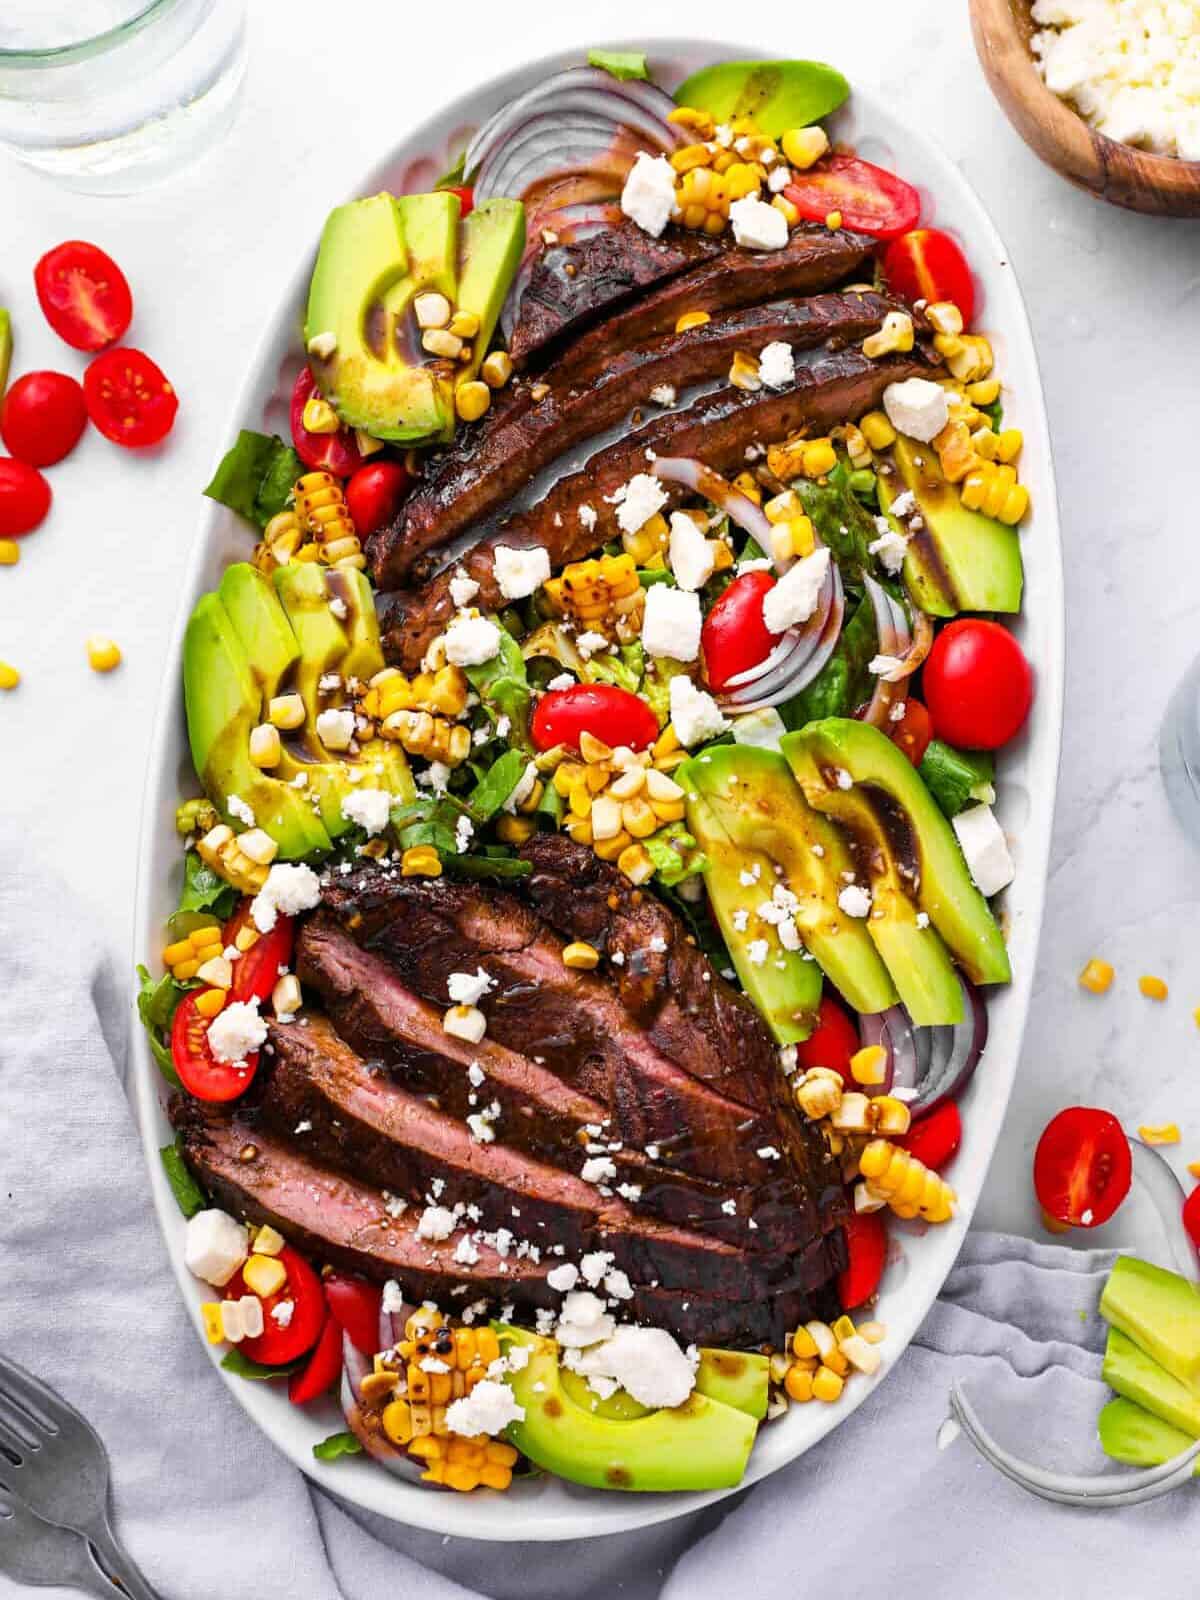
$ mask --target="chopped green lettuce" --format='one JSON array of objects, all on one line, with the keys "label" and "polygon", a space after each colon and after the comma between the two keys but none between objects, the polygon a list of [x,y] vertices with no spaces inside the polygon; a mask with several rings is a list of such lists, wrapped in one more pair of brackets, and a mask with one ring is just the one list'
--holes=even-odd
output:
[{"label": "chopped green lettuce", "polygon": [[873,612],[870,602],[864,598],[844,626],[834,653],[821,671],[798,695],[778,706],[779,712],[789,730],[797,730],[810,721],[821,718],[850,716],[859,705],[870,698],[873,686],[868,664],[876,653],[877,637]]},{"label": "chopped green lettuce", "polygon": [[953,818],[973,802],[991,803],[994,798],[994,761],[988,752],[959,750],[935,738],[929,744],[918,769],[920,775],[939,807],[946,816]]},{"label": "chopped green lettuce", "polygon": [[480,823],[489,821],[503,806],[524,775],[527,763],[526,753],[519,749],[510,749],[500,756],[481,778],[467,798],[467,805],[473,817]]},{"label": "chopped green lettuce", "polygon": [[177,912],[208,912],[222,921],[233,913],[238,899],[237,891],[205,864],[196,851],[190,850],[185,854],[184,871],[184,883]]},{"label": "chopped green lettuce", "polygon": [[588,51],[588,64],[606,71],[615,78],[622,81],[637,80],[649,81],[650,75],[647,65],[645,54],[641,52],[619,52],[594,49]]},{"label": "chopped green lettuce", "polygon": [[154,980],[146,967],[139,965],[136,970],[139,986],[137,1005],[139,1017],[146,1031],[150,1049],[165,1079],[175,1087],[182,1087],[173,1063],[169,1042],[171,1027],[176,1008],[187,991],[187,986],[178,982],[168,973],[158,980]]},{"label": "chopped green lettuce", "polygon": [[606,682],[635,693],[639,692],[645,670],[645,660],[643,647],[639,641],[620,646],[619,654],[608,652],[596,655],[584,661],[581,668],[582,679],[586,682]]},{"label": "chopped green lettuce", "polygon": [[181,1211],[185,1218],[190,1218],[205,1207],[207,1202],[204,1194],[193,1177],[184,1160],[178,1140],[160,1149],[160,1157],[166,1177]]},{"label": "chopped green lettuce", "polygon": [[223,1369],[243,1378],[255,1381],[266,1381],[286,1377],[304,1365],[309,1358],[307,1353],[289,1363],[278,1365],[265,1365],[254,1361],[235,1346],[229,1349],[220,1364]]},{"label": "chopped green lettuce", "polygon": [[261,529],[288,504],[294,483],[303,473],[303,465],[295,451],[277,437],[242,429],[235,445],[225,454],[204,494],[235,511]]},{"label": "chopped green lettuce", "polygon": [[826,544],[841,570],[843,579],[849,583],[861,582],[861,572],[871,570],[873,563],[868,547],[878,536],[873,518],[850,489],[848,472],[840,463],[825,484],[803,479],[793,486],[821,541]]},{"label": "chopped green lettuce", "polygon": [[506,630],[500,629],[500,648],[496,656],[481,664],[464,668],[466,675],[495,725],[504,717],[508,718],[506,736],[512,744],[526,750],[530,749],[528,727],[531,696],[525,661],[519,644]]},{"label": "chopped green lettuce", "polygon": [[355,1455],[362,1452],[363,1446],[357,1437],[350,1431],[340,1431],[329,1436],[312,1447],[314,1458],[325,1461],[332,1461],[348,1455]]}]

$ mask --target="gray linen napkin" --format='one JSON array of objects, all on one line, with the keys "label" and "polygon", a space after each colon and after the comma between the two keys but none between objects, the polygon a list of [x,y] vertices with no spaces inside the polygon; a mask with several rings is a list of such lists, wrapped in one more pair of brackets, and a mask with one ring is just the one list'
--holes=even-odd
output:
[{"label": "gray linen napkin", "polygon": [[[182,1310],[147,1194],[140,1153],[117,1073],[124,1056],[126,972],[114,970],[68,890],[5,847],[0,848],[0,947],[7,953],[0,1011],[0,1345],[64,1392],[96,1425],[113,1455],[117,1527],[166,1600],[287,1596],[292,1600],[376,1600],[382,1592],[438,1600],[482,1594],[500,1600],[691,1600],[701,1596],[894,1595],[1071,1598],[1092,1587],[1167,1600],[1195,1592],[1195,1552],[1200,1516],[1191,1488],[1146,1508],[1119,1513],[1070,1512],[1026,1497],[980,1462],[963,1440],[940,1452],[936,1440],[952,1376],[963,1377],[982,1414],[1010,1447],[1051,1464],[1096,1469],[1102,1328],[1095,1309],[1110,1257],[992,1235],[971,1235],[941,1299],[891,1378],[817,1450],[759,1486],[704,1513],[630,1536],[562,1546],[486,1545],[408,1530],[347,1509],[312,1489],[245,1418],[216,1379]],[[0,1598],[20,1592],[0,1576]]]}]

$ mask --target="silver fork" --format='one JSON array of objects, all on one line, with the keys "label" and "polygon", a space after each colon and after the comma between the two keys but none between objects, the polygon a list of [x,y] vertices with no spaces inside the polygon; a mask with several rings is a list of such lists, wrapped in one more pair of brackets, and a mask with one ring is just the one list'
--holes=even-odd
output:
[{"label": "silver fork", "polygon": [[93,1545],[102,1568],[120,1583],[132,1600],[162,1600],[115,1538],[108,1516],[109,1462],[102,1441],[85,1418],[52,1389],[7,1357],[0,1355],[0,1490],[8,1490],[45,1521],[80,1534]]},{"label": "silver fork", "polygon": [[21,1585],[73,1587],[106,1600],[116,1600],[118,1593],[113,1584],[100,1570],[87,1542],[70,1530],[46,1522],[37,1516],[21,1501],[0,1491],[0,1571]]}]

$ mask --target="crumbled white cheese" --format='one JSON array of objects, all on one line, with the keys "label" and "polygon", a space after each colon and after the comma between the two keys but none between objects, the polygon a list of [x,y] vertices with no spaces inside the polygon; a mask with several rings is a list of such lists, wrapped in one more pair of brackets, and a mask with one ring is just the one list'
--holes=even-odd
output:
[{"label": "crumbled white cheese", "polygon": [[502,595],[511,600],[525,598],[532,594],[550,577],[551,568],[548,551],[542,547],[518,548],[498,544],[493,551],[494,573]]},{"label": "crumbled white cheese", "polygon": [[878,653],[868,663],[869,672],[887,682],[900,682],[906,674],[906,663],[903,658],[884,653]]},{"label": "crumbled white cheese", "polygon": [[292,1322],[295,1308],[295,1302],[289,1298],[278,1302],[271,1308],[270,1315],[280,1329],[287,1329]]},{"label": "crumbled white cheese", "polygon": [[555,1292],[566,1293],[575,1288],[579,1280],[579,1272],[577,1267],[570,1263],[563,1263],[550,1270],[547,1275],[547,1283]]},{"label": "crumbled white cheese", "polygon": [[512,1422],[525,1420],[525,1410],[517,1401],[512,1390],[506,1383],[484,1377],[476,1383],[469,1394],[451,1403],[446,1412],[446,1424],[452,1433],[466,1437],[475,1437],[481,1435],[498,1436]]},{"label": "crumbled white cheese", "polygon": [[889,421],[898,432],[924,443],[929,442],[945,428],[950,417],[946,393],[938,384],[928,379],[914,377],[891,384],[884,390],[883,403]]},{"label": "crumbled white cheese", "polygon": [[318,737],[330,751],[341,752],[348,749],[353,741],[355,730],[355,717],[353,711],[347,708],[328,708],[317,715],[315,727]]},{"label": "crumbled white cheese", "polygon": [[254,828],[256,821],[256,816],[251,807],[239,796],[231,793],[226,800],[226,808],[229,814],[249,828]]},{"label": "crumbled white cheese", "polygon": [[787,245],[789,234],[788,225],[782,211],[752,195],[733,202],[728,210],[736,242],[740,247],[764,250],[781,249]]},{"label": "crumbled white cheese", "polygon": [[603,1300],[588,1290],[573,1290],[566,1295],[563,1308],[555,1329],[555,1334],[560,1345],[575,1349],[584,1348],[610,1338],[616,1329],[615,1319],[606,1312]]},{"label": "crumbled white cheese", "polygon": [[678,674],[670,680],[669,695],[671,724],[682,745],[688,749],[716,737],[726,730],[728,723],[713,697],[708,692],[698,689],[692,679],[683,674]]},{"label": "crumbled white cheese", "polygon": [[787,729],[778,711],[773,707],[766,707],[734,718],[731,724],[734,742],[754,747],[777,750]]},{"label": "crumbled white cheese", "polygon": [[714,545],[707,538],[690,515],[675,511],[671,516],[668,555],[669,565],[679,587],[688,592],[700,590],[712,575],[715,563]]},{"label": "crumbled white cheese", "polygon": [[747,946],[747,956],[751,964],[755,966],[761,966],[765,965],[769,951],[768,940],[760,938],[749,942]]},{"label": "crumbled white cheese", "polygon": [[185,1234],[185,1264],[195,1276],[215,1287],[224,1287],[246,1260],[248,1254],[246,1228],[229,1215],[218,1209],[206,1209],[196,1213],[188,1221]]},{"label": "crumbled white cheese", "polygon": [[379,834],[388,826],[392,797],[387,791],[375,788],[360,788],[343,797],[341,811],[346,819],[364,828],[370,836]]},{"label": "crumbled white cheese", "polygon": [[894,575],[900,572],[905,560],[908,542],[904,535],[886,523],[885,519],[879,518],[876,525],[883,521],[884,526],[880,536],[868,544],[868,552],[878,557],[881,564],[887,572]]},{"label": "crumbled white cheese", "polygon": [[572,673],[563,672],[550,679],[547,684],[547,689],[551,691],[561,691],[574,687],[576,680]]},{"label": "crumbled white cheese", "polygon": [[276,863],[271,866],[264,884],[251,903],[251,916],[255,926],[261,933],[269,932],[275,927],[279,914],[291,916],[315,907],[320,902],[320,883],[316,873],[304,863]]},{"label": "crumbled white cheese", "polygon": [[759,358],[759,374],[763,383],[770,389],[779,390],[789,387],[795,380],[795,365],[792,347],[781,341],[775,341],[764,347]]},{"label": "crumbled white cheese", "polygon": [[650,518],[662,510],[668,499],[667,493],[660,481],[649,474],[640,473],[634,475],[626,487],[616,513],[616,520],[622,531],[631,534],[638,532]]},{"label": "crumbled white cheese", "polygon": [[683,1404],[695,1388],[695,1371],[686,1354],[666,1330],[627,1325],[617,1328],[609,1339],[591,1347],[572,1364],[584,1376],[607,1378],[614,1381],[640,1403],[653,1409],[672,1408]]},{"label": "crumbled white cheese", "polygon": [[449,1208],[439,1205],[427,1205],[418,1221],[416,1230],[418,1237],[435,1241],[442,1241],[450,1237],[455,1230],[457,1219],[454,1212]]},{"label": "crumbled white cheese", "polygon": [[767,181],[768,189],[774,194],[781,192],[791,180],[791,171],[787,163],[780,163],[772,168],[768,175]]},{"label": "crumbled white cheese", "polygon": [[475,831],[475,826],[471,819],[464,814],[459,816],[455,824],[455,841],[457,853],[462,854],[467,853]]},{"label": "crumbled white cheese", "polygon": [[575,640],[575,645],[582,657],[586,660],[590,659],[594,654],[606,652],[610,649],[610,642],[606,635],[596,630],[589,629],[578,635]]},{"label": "crumbled white cheese", "polygon": [[651,157],[647,152],[639,152],[623,186],[620,203],[623,214],[629,217],[644,231],[654,237],[660,237],[669,221],[675,205],[675,172],[666,156]]},{"label": "crumbled white cheese", "polygon": [[989,897],[997,893],[1011,882],[1015,874],[1015,866],[1003,832],[990,806],[983,803],[966,809],[951,820],[972,878],[982,894]]},{"label": "crumbled white cheese", "polygon": [[695,661],[699,655],[702,618],[699,597],[695,594],[660,583],[652,586],[646,593],[641,643],[650,657],[666,657],[684,663]]},{"label": "crumbled white cheese", "polygon": [[460,609],[470,605],[479,592],[479,584],[466,573],[464,569],[458,568],[450,581],[449,587],[451,599],[456,608]]},{"label": "crumbled white cheese", "polygon": [[598,521],[598,513],[593,505],[585,503],[580,506],[578,513],[580,524],[589,532],[594,531]]},{"label": "crumbled white cheese", "polygon": [[260,1001],[256,998],[248,1001],[231,1002],[224,1007],[207,1027],[207,1041],[214,1057],[220,1062],[241,1063],[253,1052],[261,1047],[267,1036],[267,1024],[258,1012]]},{"label": "crumbled white cheese", "polygon": [[791,627],[807,621],[816,608],[829,571],[830,555],[827,548],[821,547],[795,563],[765,594],[763,600],[763,617],[769,632],[780,635]]},{"label": "crumbled white cheese", "polygon": [[440,794],[446,791],[451,773],[451,769],[447,764],[435,760],[423,771],[416,774],[415,781],[419,786],[427,787],[435,793]]},{"label": "crumbled white cheese", "polygon": [[474,1005],[454,1004],[443,1015],[443,1031],[450,1036],[462,1039],[469,1043],[476,1044],[480,1042],[486,1033],[486,1016]]},{"label": "crumbled white cheese", "polygon": [[866,918],[871,910],[871,895],[867,889],[860,885],[852,884],[842,889],[838,895],[838,905],[846,915],[857,919]]},{"label": "crumbled white cheese", "polygon": [[581,1178],[586,1182],[597,1184],[608,1182],[616,1177],[616,1168],[611,1158],[604,1156],[590,1157],[583,1165],[580,1172]]},{"label": "crumbled white cheese", "polygon": [[495,986],[495,981],[479,966],[474,974],[459,971],[451,972],[447,980],[448,996],[453,1003],[473,1006]]},{"label": "crumbled white cheese", "polygon": [[672,407],[676,403],[677,393],[675,386],[667,382],[656,386],[651,389],[649,398],[656,405],[666,408]]},{"label": "crumbled white cheese", "polygon": [[464,667],[483,664],[496,656],[500,647],[500,630],[497,624],[482,616],[459,615],[452,620],[444,635],[446,660],[453,664]]}]

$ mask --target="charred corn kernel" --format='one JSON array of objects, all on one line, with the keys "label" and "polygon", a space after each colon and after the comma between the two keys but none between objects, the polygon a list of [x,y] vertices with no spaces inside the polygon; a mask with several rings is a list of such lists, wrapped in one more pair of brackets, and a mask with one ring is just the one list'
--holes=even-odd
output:
[{"label": "charred corn kernel", "polygon": [[317,547],[318,559],[329,565],[340,565],[361,568],[365,565],[365,558],[339,482],[329,472],[317,471],[305,474],[297,481],[294,491],[295,513],[302,527],[312,535]]},{"label": "charred corn kernel", "polygon": [[480,318],[477,313],[459,310],[453,314],[448,325],[448,331],[453,335],[467,341],[474,339],[480,330]]},{"label": "charred corn kernel", "polygon": [[872,1086],[882,1083],[886,1077],[887,1052],[881,1045],[868,1045],[853,1054],[850,1059],[850,1070],[855,1081],[863,1085]]},{"label": "charred corn kernel", "polygon": [[491,391],[485,381],[472,380],[459,385],[455,393],[455,403],[456,411],[460,419],[466,422],[478,421],[490,408],[491,400]]},{"label": "charred corn kernel", "polygon": [[823,1322],[816,1319],[805,1324],[805,1329],[812,1340],[818,1355],[823,1362],[834,1350],[836,1343],[833,1336],[831,1328]]},{"label": "charred corn kernel", "polygon": [[0,565],[16,565],[20,558],[20,548],[17,540],[0,539]]},{"label": "charred corn kernel", "polygon": [[969,383],[966,388],[966,396],[974,406],[984,407],[993,405],[999,398],[1001,387],[999,380],[993,377]]},{"label": "charred corn kernel", "polygon": [[178,834],[185,835],[196,831],[206,832],[218,824],[219,819],[215,807],[204,797],[196,797],[180,804],[175,813],[175,824]]},{"label": "charred corn kernel", "polygon": [[796,1329],[791,1338],[791,1347],[793,1355],[800,1360],[809,1360],[819,1358],[819,1348],[812,1334],[807,1327],[800,1326]]},{"label": "charred corn kernel", "polygon": [[198,1014],[206,1018],[213,1018],[223,1009],[226,999],[226,990],[221,988],[210,988],[197,995],[195,1002],[195,1008]]},{"label": "charred corn kernel", "polygon": [[934,347],[943,356],[952,375],[962,383],[971,384],[989,375],[993,364],[993,353],[989,342],[980,335],[935,334]]},{"label": "charred corn kernel", "polygon": [[591,944],[581,941],[575,941],[564,948],[562,955],[564,965],[570,968],[582,970],[592,970],[598,965],[600,958],[599,953]]},{"label": "charred corn kernel", "polygon": [[761,172],[752,162],[733,162],[723,174],[726,202],[731,203],[748,196],[757,195],[761,185]]},{"label": "charred corn kernel", "polygon": [[631,842],[617,855],[616,864],[623,875],[636,885],[644,883],[652,877],[655,869],[653,861],[644,846],[637,842]]},{"label": "charred corn kernel", "polygon": [[381,1420],[385,1432],[390,1441],[399,1446],[408,1446],[413,1439],[413,1428],[412,1411],[408,1401],[398,1399],[390,1402],[383,1410]]},{"label": "charred corn kernel", "polygon": [[252,860],[241,848],[237,838],[226,824],[219,824],[198,840],[196,849],[202,860],[225,881],[246,894],[257,894],[266,880],[268,867]]},{"label": "charred corn kernel", "polygon": [[1157,1146],[1178,1144],[1181,1140],[1181,1134],[1178,1125],[1174,1123],[1159,1125],[1139,1125],[1138,1130],[1139,1137],[1145,1144]]},{"label": "charred corn kernel", "polygon": [[216,923],[191,930],[187,937],[166,947],[163,952],[163,964],[179,982],[184,982],[195,976],[201,964],[208,960],[222,948],[222,930]]},{"label": "charred corn kernel", "polygon": [[713,154],[702,141],[677,149],[670,157],[670,163],[676,172],[682,175],[696,168],[710,166]]},{"label": "charred corn kernel", "polygon": [[[593,833],[593,850],[602,859],[615,861],[620,852],[632,842],[632,837],[621,827],[620,808],[614,805],[615,819],[610,815],[606,801],[598,800],[593,805],[590,819]],[[598,810],[600,814],[600,828],[596,827]]]},{"label": "charred corn kernel", "polygon": [[1115,970],[1111,964],[1099,958],[1091,958],[1081,972],[1079,978],[1080,986],[1092,993],[1099,994],[1107,993],[1114,980]]},{"label": "charred corn kernel", "polygon": [[755,504],[760,506],[762,499],[762,489],[751,471],[742,471],[733,479],[735,487]]},{"label": "charred corn kernel", "polygon": [[548,579],[542,589],[556,610],[580,623],[594,624],[602,621],[616,611],[620,603],[640,593],[635,557],[628,550],[620,556],[608,555],[568,564],[559,577]]},{"label": "charred corn kernel", "polygon": [[964,325],[961,311],[953,301],[940,301],[928,304],[925,308],[926,319],[937,334],[948,335],[962,335]]},{"label": "charred corn kernel", "polygon": [[359,1385],[360,1395],[367,1406],[376,1406],[385,1401],[395,1392],[399,1380],[397,1372],[373,1371],[364,1376]]},{"label": "charred corn kernel", "polygon": [[927,1222],[945,1222],[953,1216],[956,1198],[954,1190],[915,1156],[884,1139],[874,1139],[866,1145],[859,1158],[860,1171],[869,1188],[882,1197],[900,1214],[920,1215]]},{"label": "charred corn kernel", "polygon": [[568,808],[572,817],[583,819],[589,819],[589,828],[593,801],[592,796],[585,781],[581,781],[570,790],[568,798]]},{"label": "charred corn kernel", "polygon": [[861,347],[864,354],[870,359],[876,359],[890,353],[911,351],[914,343],[914,328],[911,317],[906,312],[892,311],[886,314],[879,330],[864,340]]},{"label": "charred corn kernel", "polygon": [[757,359],[743,352],[735,352],[728,375],[730,384],[744,391],[754,392],[762,388],[762,382]]},{"label": "charred corn kernel", "polygon": [[775,193],[769,203],[783,215],[790,228],[796,226],[800,219],[798,208],[782,193]]},{"label": "charred corn kernel", "polygon": [[911,1125],[911,1111],[906,1103],[892,1095],[875,1096],[870,1100],[869,1115],[871,1131],[881,1136],[900,1137],[907,1133]]},{"label": "charred corn kernel", "polygon": [[439,329],[445,328],[451,320],[452,310],[450,302],[445,295],[437,292],[427,292],[416,295],[413,302],[414,315],[418,325],[422,330]]},{"label": "charred corn kernel", "polygon": [[867,1376],[872,1376],[878,1371],[882,1363],[882,1358],[878,1350],[862,1336],[856,1333],[842,1340],[839,1345],[839,1352],[853,1368]]},{"label": "charred corn kernel", "polygon": [[261,770],[277,766],[283,753],[278,729],[269,722],[256,727],[251,731],[248,742],[249,756],[252,763]]},{"label": "charred corn kernel", "polygon": [[817,125],[787,130],[783,134],[780,142],[784,156],[792,167],[805,171],[826,154],[829,148],[829,139],[824,129]]},{"label": "charred corn kernel", "polygon": [[581,764],[574,761],[564,760],[554,769],[552,781],[555,790],[563,799],[569,799],[572,792],[578,785],[584,782],[585,770]]},{"label": "charred corn kernel", "polygon": [[306,713],[303,699],[299,693],[292,693],[272,697],[268,703],[268,720],[275,729],[293,730],[303,725]]},{"label": "charred corn kernel", "polygon": [[466,707],[469,685],[464,672],[458,666],[447,664],[432,672],[422,672],[410,679],[395,669],[388,669],[372,678],[361,703],[363,715],[384,721],[398,711],[426,711],[454,718],[461,716]]},{"label": "charred corn kernel", "polygon": [[886,1328],[882,1323],[873,1320],[858,1325],[858,1334],[870,1344],[880,1344],[886,1337]]},{"label": "charred corn kernel", "polygon": [[844,426],[843,434],[848,456],[852,466],[857,469],[869,467],[872,461],[872,454],[864,434],[857,425],[850,423]]},{"label": "charred corn kernel", "polygon": [[665,567],[665,553],[669,540],[669,528],[666,520],[661,513],[657,513],[634,533],[622,532],[622,547],[638,567],[653,569]]},{"label": "charred corn kernel", "polygon": [[21,680],[20,672],[13,665],[0,660],[0,690],[13,690],[18,686]]},{"label": "charred corn kernel", "polygon": [[609,763],[602,761],[597,761],[589,764],[585,770],[584,786],[591,795],[595,796],[600,794],[607,786],[611,770]]},{"label": "charred corn kernel", "polygon": [[279,513],[269,521],[264,529],[261,543],[256,552],[256,564],[269,571],[275,566],[285,564],[293,558],[303,542],[304,530],[294,510],[286,510]]},{"label": "charred corn kernel", "polygon": [[1017,459],[1023,446],[1023,432],[1015,427],[1001,431],[997,438],[997,459],[1004,463],[1011,463]]},{"label": "charred corn kernel", "polygon": [[844,1378],[827,1366],[823,1364],[814,1375],[812,1381],[812,1399],[826,1403],[834,1403],[841,1398],[844,1388]]},{"label": "charred corn kernel", "polygon": [[839,1074],[828,1069],[815,1068],[806,1072],[793,1088],[793,1097],[798,1108],[813,1122],[831,1115],[840,1107],[843,1096],[843,1085]]},{"label": "charred corn kernel", "polygon": [[231,987],[233,979],[232,963],[219,953],[202,962],[194,977],[202,983],[221,990],[227,990]]},{"label": "charred corn kernel", "polygon": [[607,793],[615,800],[623,802],[634,800],[646,786],[647,776],[645,768],[636,762],[625,767],[619,776],[610,783]]},{"label": "charred corn kernel", "polygon": [[299,980],[294,974],[288,973],[278,977],[271,991],[271,1006],[276,1017],[282,1019],[290,1018],[300,1009],[302,1002],[302,992]]},{"label": "charred corn kernel", "polygon": [[580,844],[590,845],[593,843],[590,818],[571,815],[564,820],[563,827],[573,841]]},{"label": "charred corn kernel", "polygon": [[781,1385],[786,1378],[788,1371],[792,1364],[791,1360],[785,1351],[778,1351],[771,1354],[768,1359],[768,1369],[770,1381],[775,1384]]},{"label": "charred corn kernel", "polygon": [[100,673],[109,673],[121,663],[122,657],[120,649],[112,639],[99,635],[94,635],[89,637],[86,643],[86,651],[89,664],[93,671]]},{"label": "charred corn kernel", "polygon": [[286,1283],[287,1275],[283,1262],[276,1256],[252,1254],[242,1267],[242,1275],[248,1289],[262,1299],[276,1293]]},{"label": "charred corn kernel", "polygon": [[533,817],[505,815],[499,818],[496,825],[498,837],[502,842],[515,845],[524,844],[537,831],[537,824]]},{"label": "charred corn kernel", "polygon": [[306,431],[316,434],[332,434],[337,432],[340,426],[340,422],[336,412],[326,399],[314,394],[305,403],[302,415],[302,425]]},{"label": "charred corn kernel", "polygon": [[222,1319],[222,1302],[209,1302],[201,1305],[202,1318],[206,1336],[209,1343],[214,1345],[222,1343],[224,1339],[224,1335]]},{"label": "charred corn kernel", "polygon": [[[668,804],[679,803],[684,800],[684,789],[666,774],[649,768],[646,773],[646,794],[653,804]],[[669,725],[653,747],[656,758],[669,754],[680,747],[673,730]],[[666,748],[659,750],[666,743]]]},{"label": "charred corn kernel", "polygon": [[669,823],[683,820],[685,812],[685,803],[681,801],[663,801],[651,800],[650,804],[660,823]]},{"label": "charred corn kernel", "polygon": [[511,379],[513,370],[512,360],[505,351],[494,351],[485,358],[481,366],[480,374],[486,384],[493,389],[503,388]]},{"label": "charred corn kernel", "polygon": [[820,438],[806,443],[803,449],[803,473],[810,478],[819,478],[831,472],[837,464],[837,455],[830,438]]},{"label": "charred corn kernel", "polygon": [[965,422],[953,419],[934,437],[933,446],[937,452],[943,475],[951,483],[960,482],[975,465],[978,459],[974,441]]},{"label": "charred corn kernel", "polygon": [[[734,563],[734,555],[730,546],[724,539],[709,540],[709,548],[712,554],[714,573],[718,573],[731,567]],[[644,595],[641,606],[644,612]]]},{"label": "charred corn kernel", "polygon": [[425,711],[399,710],[385,717],[380,728],[381,737],[400,743],[407,753],[432,761],[436,760],[456,768],[467,759],[471,749],[471,732],[465,724],[454,723]]},{"label": "charred corn kernel", "polygon": [[884,450],[896,442],[896,433],[885,413],[881,411],[871,411],[861,418],[859,425],[864,436],[873,450]]},{"label": "charred corn kernel", "polygon": [[832,231],[836,231],[842,227],[843,217],[841,211],[835,209],[827,213],[824,219],[826,227]]},{"label": "charred corn kernel", "polygon": [[401,877],[423,876],[428,877],[440,877],[442,873],[441,862],[436,850],[430,845],[411,846],[404,851],[401,860]]},{"label": "charred corn kernel", "polygon": [[996,459],[999,442],[998,435],[986,425],[977,429],[971,436],[971,444],[974,451],[980,460],[991,462]]},{"label": "charred corn kernel", "polygon": [[715,130],[713,117],[707,112],[691,107],[681,106],[675,108],[667,117],[668,122],[695,131],[699,139],[711,139]]},{"label": "charred corn kernel", "polygon": [[262,1256],[276,1256],[280,1254],[286,1242],[281,1234],[271,1225],[262,1225],[255,1233],[252,1242],[252,1248],[255,1254]]},{"label": "charred corn kernel", "polygon": [[675,333],[682,333],[696,327],[702,326],[711,321],[711,314],[702,310],[686,311],[678,317],[675,324]]},{"label": "charred corn kernel", "polygon": [[611,747],[585,729],[581,734],[579,742],[580,753],[586,763],[609,762],[614,754]]},{"label": "charred corn kernel", "polygon": [[428,329],[423,333],[421,341],[423,349],[429,354],[451,360],[456,360],[462,355],[463,341],[445,328]]},{"label": "charred corn kernel", "polygon": [[258,865],[269,866],[278,853],[278,844],[263,828],[251,828],[238,835],[238,845],[245,856]]},{"label": "charred corn kernel", "polygon": [[784,1389],[790,1399],[798,1403],[809,1403],[814,1397],[813,1391],[814,1375],[812,1371],[798,1365],[790,1367],[784,1380]]},{"label": "charred corn kernel", "polygon": [[803,506],[794,490],[788,489],[776,495],[766,502],[762,508],[768,521],[774,525],[785,523],[791,519],[803,514]]},{"label": "charred corn kernel", "polygon": [[1015,470],[1010,466],[982,460],[977,462],[963,481],[960,492],[963,505],[1010,525],[1015,525],[1021,521],[1028,509],[1029,498],[1027,489],[1016,482]]},{"label": "charred corn kernel", "polygon": [[835,1342],[840,1345],[846,1339],[853,1336],[857,1332],[853,1319],[844,1314],[831,1324],[831,1329]]},{"label": "charred corn kernel", "polygon": [[656,832],[661,820],[650,803],[640,797],[621,803],[621,818],[624,829],[635,839],[644,839]]},{"label": "charred corn kernel", "polygon": [[868,1096],[857,1092],[844,1092],[840,1102],[834,1111],[830,1113],[830,1125],[837,1130],[845,1132],[867,1132],[870,1128],[870,1116]]}]

